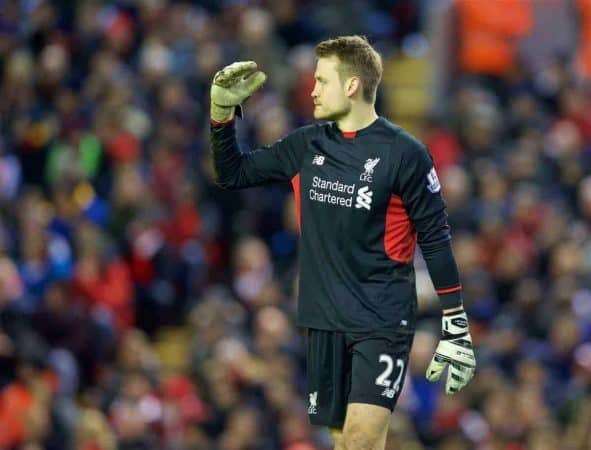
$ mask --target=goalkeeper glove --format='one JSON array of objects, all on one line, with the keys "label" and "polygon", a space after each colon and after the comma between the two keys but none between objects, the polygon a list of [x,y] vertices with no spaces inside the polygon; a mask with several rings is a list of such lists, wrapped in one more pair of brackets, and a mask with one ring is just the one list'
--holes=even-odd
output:
[{"label": "goalkeeper glove", "polygon": [[468,321],[466,313],[462,311],[449,314],[444,314],[442,318],[442,337],[436,349],[435,354],[427,369],[426,378],[430,381],[437,381],[440,377],[445,368],[449,365],[446,384],[446,393],[451,394],[455,393],[462,389],[470,380],[474,375],[476,364],[471,338],[468,327]]},{"label": "goalkeeper glove", "polygon": [[230,120],[233,116],[235,108],[262,86],[266,80],[266,75],[262,72],[257,70],[257,64],[253,61],[240,61],[227,66],[217,72],[214,77],[210,92],[211,104],[210,115],[213,120],[219,122],[224,122]]}]

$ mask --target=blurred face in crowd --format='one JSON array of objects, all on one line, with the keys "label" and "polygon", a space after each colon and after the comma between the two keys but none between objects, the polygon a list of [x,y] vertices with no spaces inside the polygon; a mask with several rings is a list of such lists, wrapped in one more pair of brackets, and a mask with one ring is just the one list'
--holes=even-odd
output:
[{"label": "blurred face in crowd", "polygon": [[339,59],[335,56],[318,58],[315,74],[315,83],[314,88],[311,94],[314,102],[314,118],[318,120],[337,120],[347,115],[351,109],[351,96],[356,90],[359,84],[358,77],[351,77],[343,81],[338,73]]}]

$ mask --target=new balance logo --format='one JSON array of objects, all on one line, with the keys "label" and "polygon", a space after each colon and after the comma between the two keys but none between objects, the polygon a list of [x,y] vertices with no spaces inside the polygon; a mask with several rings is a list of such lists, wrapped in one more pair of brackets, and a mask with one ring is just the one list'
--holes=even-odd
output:
[{"label": "new balance logo", "polygon": [[317,405],[318,393],[319,392],[315,391],[311,393],[309,393],[309,401],[308,414],[317,414]]},{"label": "new balance logo", "polygon": [[312,164],[320,166],[324,164],[325,158],[323,155],[315,155],[313,158]]},{"label": "new balance logo", "polygon": [[356,202],[355,206],[358,210],[360,208],[364,208],[370,211],[372,200],[373,192],[369,190],[369,186],[364,186],[359,189],[357,193]]},{"label": "new balance logo", "polygon": [[394,388],[385,388],[381,395],[391,399],[392,397],[393,399],[396,394],[396,391],[398,391]]}]

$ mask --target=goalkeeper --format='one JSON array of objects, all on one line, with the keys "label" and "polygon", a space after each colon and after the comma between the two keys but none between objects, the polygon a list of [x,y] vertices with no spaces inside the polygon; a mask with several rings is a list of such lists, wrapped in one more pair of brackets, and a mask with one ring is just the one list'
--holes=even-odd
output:
[{"label": "goalkeeper", "polygon": [[466,313],[463,308],[459,275],[451,247],[445,206],[433,162],[425,146],[410,134],[375,113],[375,95],[382,73],[381,57],[362,36],[346,36],[321,42],[316,48],[317,63],[312,97],[315,118],[326,122],[300,128],[272,145],[250,152],[241,152],[236,142],[234,116],[241,113],[240,104],[264,84],[266,78],[254,62],[237,62],[216,73],[211,90],[211,144],[218,185],[226,189],[238,189],[276,182],[291,182],[294,190],[300,229],[300,265],[298,325],[307,328],[308,415],[312,424],[330,427],[337,450],[384,450],[390,414],[394,408],[403,385],[415,328],[417,304],[413,260],[417,241],[420,246],[442,307],[442,336],[426,374],[430,381],[438,380],[447,367],[445,390],[450,395],[464,388],[475,372],[475,361]]}]

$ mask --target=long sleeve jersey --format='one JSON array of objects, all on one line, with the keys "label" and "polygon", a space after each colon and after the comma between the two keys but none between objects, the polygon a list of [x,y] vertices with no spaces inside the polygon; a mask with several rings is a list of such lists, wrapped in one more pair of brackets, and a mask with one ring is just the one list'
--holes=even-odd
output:
[{"label": "long sleeve jersey", "polygon": [[335,123],[311,125],[298,129],[272,145],[249,152],[241,152],[236,140],[234,122],[211,125],[211,144],[218,185],[226,189],[237,189],[277,182],[291,182],[294,190],[300,230],[300,271],[298,295],[298,325],[309,328],[350,332],[385,331],[413,332],[415,327],[416,293],[413,260],[417,240],[420,245],[432,279],[443,303],[459,299],[460,289],[458,272],[451,249],[446,210],[431,157],[423,144],[401,128],[380,117],[366,128],[350,133],[340,131]]}]

